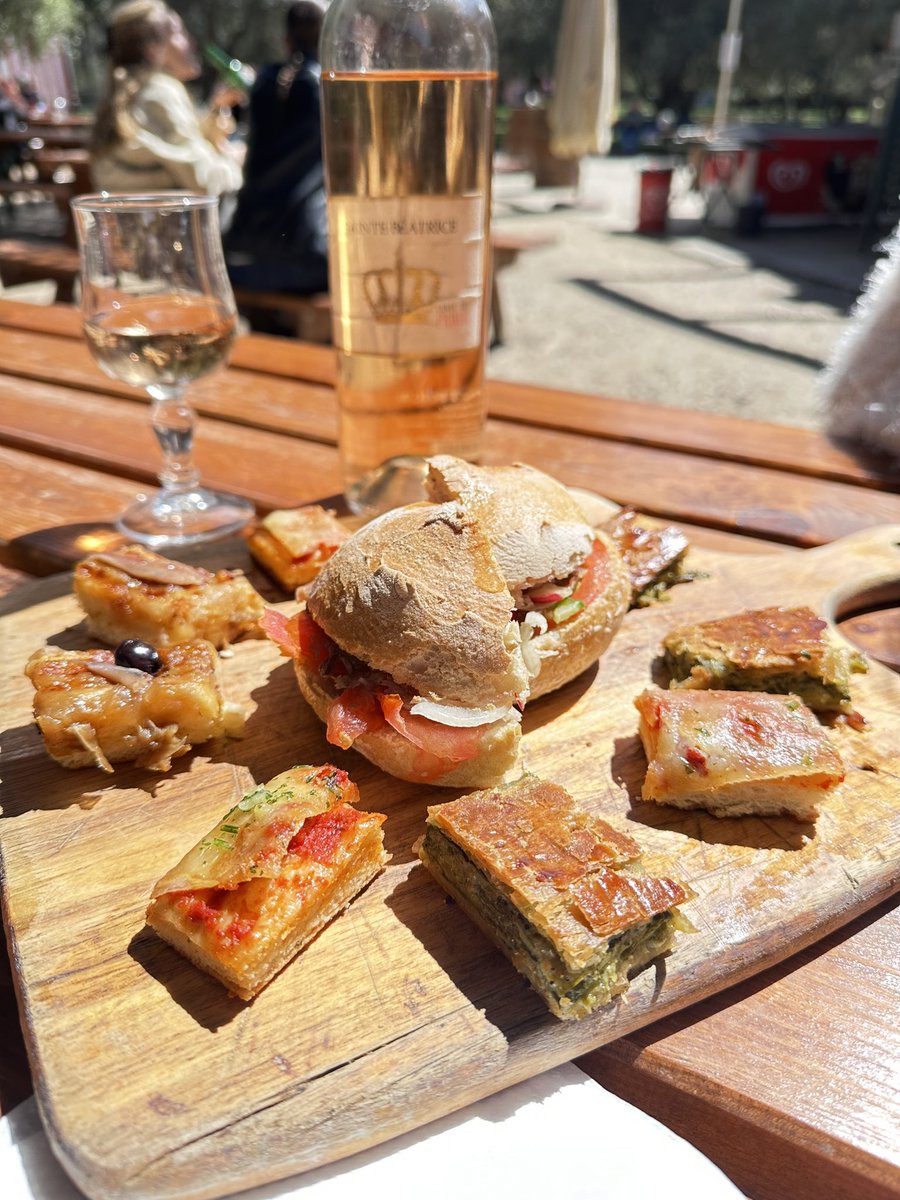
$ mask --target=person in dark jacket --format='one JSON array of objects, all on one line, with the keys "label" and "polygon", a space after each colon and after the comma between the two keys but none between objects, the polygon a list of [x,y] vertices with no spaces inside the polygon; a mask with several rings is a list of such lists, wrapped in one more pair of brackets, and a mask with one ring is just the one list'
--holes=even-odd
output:
[{"label": "person in dark jacket", "polygon": [[298,0],[287,9],[286,32],[289,57],[285,63],[268,65],[260,71],[250,95],[244,182],[225,240],[226,258],[233,285],[248,289],[313,293],[327,290],[327,219],[320,123],[320,66],[317,51],[325,7],[316,0]]}]

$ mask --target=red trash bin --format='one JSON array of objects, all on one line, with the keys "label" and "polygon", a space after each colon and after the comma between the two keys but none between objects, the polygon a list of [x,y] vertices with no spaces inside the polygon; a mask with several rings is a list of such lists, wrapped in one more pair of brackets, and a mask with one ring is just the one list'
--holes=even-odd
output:
[{"label": "red trash bin", "polygon": [[666,222],[670,188],[673,171],[671,166],[655,165],[642,168],[640,174],[639,208],[637,232],[647,234],[664,234],[666,230]]}]

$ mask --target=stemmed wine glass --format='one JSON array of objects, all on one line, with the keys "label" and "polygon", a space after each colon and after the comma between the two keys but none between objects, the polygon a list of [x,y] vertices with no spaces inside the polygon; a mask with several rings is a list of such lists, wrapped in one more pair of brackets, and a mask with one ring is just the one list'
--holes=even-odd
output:
[{"label": "stemmed wine glass", "polygon": [[105,374],[146,390],[152,398],[151,421],[163,455],[159,492],[139,496],[116,521],[117,527],[132,538],[151,546],[193,544],[237,531],[251,519],[255,510],[246,499],[204,488],[191,458],[195,413],[184,397],[189,383],[225,365],[237,332],[236,308],[223,257],[216,197],[170,193],[147,195],[86,195],[72,201],[80,249],[83,327],[90,351]]}]

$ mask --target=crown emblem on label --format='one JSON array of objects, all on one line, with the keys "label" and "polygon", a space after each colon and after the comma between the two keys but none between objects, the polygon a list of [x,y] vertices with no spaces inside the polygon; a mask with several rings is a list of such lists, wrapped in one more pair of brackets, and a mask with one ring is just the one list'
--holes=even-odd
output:
[{"label": "crown emblem on label", "polygon": [[398,260],[395,266],[370,270],[364,273],[363,282],[366,299],[376,321],[388,323],[413,322],[424,318],[423,311],[435,303],[439,296],[440,284],[440,274],[431,268],[406,267]]}]

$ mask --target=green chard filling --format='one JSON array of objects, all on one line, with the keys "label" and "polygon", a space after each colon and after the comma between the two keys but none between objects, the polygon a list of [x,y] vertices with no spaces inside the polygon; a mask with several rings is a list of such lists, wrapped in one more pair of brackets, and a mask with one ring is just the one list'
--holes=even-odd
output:
[{"label": "green chard filling", "polygon": [[674,679],[680,682],[690,680],[692,669],[697,668],[708,675],[712,687],[727,690],[758,691],[779,694],[794,693],[813,711],[828,711],[844,709],[851,701],[849,687],[838,680],[827,681],[819,677],[803,674],[799,668],[795,673],[763,671],[757,672],[749,668],[739,668],[727,661],[690,654],[677,654],[667,649],[665,653],[665,662]]},{"label": "green chard filling", "polygon": [[644,965],[670,947],[677,924],[672,911],[664,912],[609,939],[604,949],[582,969],[575,971],[569,969],[550,941],[530,923],[499,887],[465,853],[460,847],[435,826],[428,825],[424,841],[424,853],[438,868],[464,906],[491,931],[497,944],[550,1002],[553,1010],[565,1016],[584,1016],[627,989],[629,970]]}]

